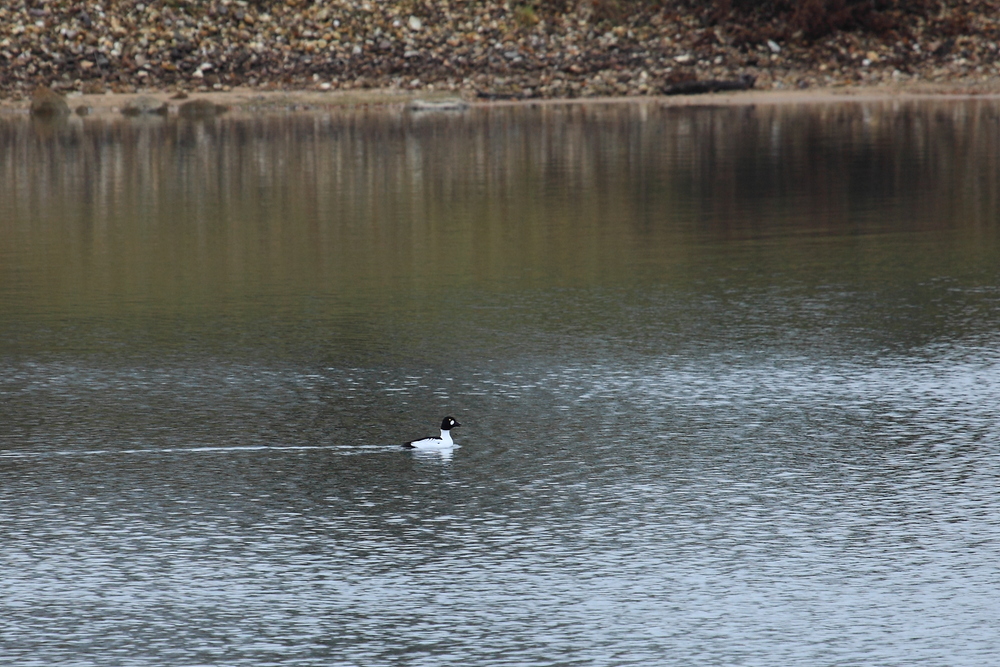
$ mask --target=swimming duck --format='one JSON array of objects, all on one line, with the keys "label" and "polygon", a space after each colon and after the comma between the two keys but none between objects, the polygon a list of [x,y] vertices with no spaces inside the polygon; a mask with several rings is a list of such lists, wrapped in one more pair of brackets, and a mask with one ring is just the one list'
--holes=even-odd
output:
[{"label": "swimming duck", "polygon": [[403,447],[422,450],[437,450],[448,449],[459,446],[454,443],[450,433],[450,429],[462,426],[453,417],[448,416],[443,419],[441,426],[441,437],[429,437],[405,443]]}]

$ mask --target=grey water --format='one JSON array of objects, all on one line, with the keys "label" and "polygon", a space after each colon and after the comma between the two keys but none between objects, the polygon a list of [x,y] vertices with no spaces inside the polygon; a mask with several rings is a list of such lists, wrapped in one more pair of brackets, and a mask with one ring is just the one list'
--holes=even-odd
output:
[{"label": "grey water", "polygon": [[[0,117],[0,663],[15,665],[985,665],[1000,652],[1000,102],[975,101],[673,108],[655,103],[474,109],[463,114],[417,114],[373,109],[223,118],[213,121],[76,119],[57,125]],[[406,452],[399,443],[435,433],[446,413],[462,422],[451,455]]]}]

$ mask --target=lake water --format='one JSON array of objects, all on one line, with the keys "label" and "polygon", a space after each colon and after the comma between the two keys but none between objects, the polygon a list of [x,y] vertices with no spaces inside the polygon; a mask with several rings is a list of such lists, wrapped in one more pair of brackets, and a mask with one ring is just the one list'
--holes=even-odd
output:
[{"label": "lake water", "polygon": [[[479,109],[456,115],[365,110],[183,122],[77,119],[59,127],[0,117],[0,663],[20,665],[986,665],[1000,652],[1000,105],[987,101],[676,108],[651,103]],[[433,433],[446,413],[462,422],[453,456],[411,453],[398,443]]]}]

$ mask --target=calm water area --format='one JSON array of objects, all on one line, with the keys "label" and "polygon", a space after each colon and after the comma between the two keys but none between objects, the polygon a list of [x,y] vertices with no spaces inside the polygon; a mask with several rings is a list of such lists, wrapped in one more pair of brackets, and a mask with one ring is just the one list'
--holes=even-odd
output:
[{"label": "calm water area", "polygon": [[[0,663],[20,666],[217,665],[989,665],[1000,651],[1000,101],[974,100],[670,108],[656,103],[479,108],[455,115],[366,109],[190,121],[88,118],[52,125],[12,116],[0,118]],[[452,455],[409,452],[399,443],[436,432],[446,413],[461,421]]]}]

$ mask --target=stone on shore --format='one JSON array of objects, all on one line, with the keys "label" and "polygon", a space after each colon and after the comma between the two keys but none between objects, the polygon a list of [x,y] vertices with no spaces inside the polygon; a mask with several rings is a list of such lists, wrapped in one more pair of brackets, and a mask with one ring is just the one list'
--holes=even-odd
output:
[{"label": "stone on shore", "polygon": [[155,98],[146,96],[140,96],[127,102],[120,112],[124,115],[133,117],[147,114],[166,115],[168,108],[167,104]]},{"label": "stone on shore", "polygon": [[407,110],[417,112],[428,111],[451,111],[449,112],[463,111],[469,108],[468,102],[459,98],[448,98],[450,99],[434,100],[414,99],[407,104]]},{"label": "stone on shore", "polygon": [[33,95],[30,108],[31,115],[47,117],[61,117],[70,115],[70,109],[67,102],[62,96],[48,88],[38,88]]},{"label": "stone on shore", "polygon": [[226,112],[229,109],[223,105],[218,105],[204,99],[196,99],[181,104],[178,110],[178,114],[183,118],[192,119],[199,119],[210,118]]}]

